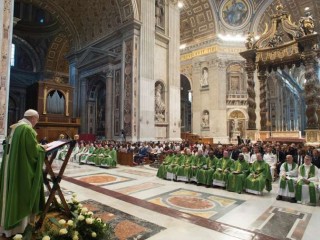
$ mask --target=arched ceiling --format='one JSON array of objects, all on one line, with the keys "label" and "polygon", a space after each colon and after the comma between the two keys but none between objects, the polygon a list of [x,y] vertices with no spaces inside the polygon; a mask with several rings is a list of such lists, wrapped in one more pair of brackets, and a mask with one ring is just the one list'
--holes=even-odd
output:
[{"label": "arched ceiling", "polygon": [[[190,43],[195,41],[198,42],[200,38],[214,38],[218,33],[227,34],[225,33],[236,34],[247,34],[248,31],[253,31],[257,34],[261,34],[265,28],[265,23],[271,23],[271,16],[275,11],[275,7],[280,0],[181,0],[184,5],[180,10],[181,14],[180,24],[181,34],[181,43]],[[291,16],[292,21],[297,23],[301,17],[305,15],[304,8],[309,7],[315,20],[320,18],[320,0],[281,0],[284,8]],[[226,13],[230,8],[234,2],[246,7],[247,12],[243,21],[239,26],[226,24],[226,18],[224,19]],[[320,31],[320,23],[318,19],[316,22],[316,31]]]},{"label": "arched ceiling", "polygon": [[180,12],[180,23],[181,43],[192,41],[198,38],[209,36],[213,36],[215,32],[215,24],[214,17],[211,5],[209,0],[184,0],[184,5]]}]

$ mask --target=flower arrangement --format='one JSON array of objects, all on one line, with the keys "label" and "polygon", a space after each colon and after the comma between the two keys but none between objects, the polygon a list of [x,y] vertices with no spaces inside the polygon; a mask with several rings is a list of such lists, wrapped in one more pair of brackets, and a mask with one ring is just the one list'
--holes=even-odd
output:
[{"label": "flower arrangement", "polygon": [[[93,212],[91,212],[80,204],[76,198],[76,194],[73,194],[71,200],[68,201],[68,205],[70,210],[72,214],[72,218],[68,219],[60,215],[59,214],[59,218],[55,217],[50,217],[46,222],[43,231],[39,232],[35,237],[36,240],[100,240],[111,239],[113,232],[112,228],[109,224],[105,223],[99,218],[95,218]],[[16,235],[14,239],[17,240],[23,239],[21,235]],[[60,205],[61,203],[57,198],[57,201]]]}]

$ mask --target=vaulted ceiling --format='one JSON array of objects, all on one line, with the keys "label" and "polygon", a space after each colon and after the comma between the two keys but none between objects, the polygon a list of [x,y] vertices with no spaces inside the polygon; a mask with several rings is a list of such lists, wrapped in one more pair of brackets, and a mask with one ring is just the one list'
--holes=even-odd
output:
[{"label": "vaulted ceiling", "polygon": [[[181,8],[181,19],[180,23],[181,35],[181,42],[186,43],[195,41],[197,42],[201,38],[210,38],[215,37],[218,33],[227,34],[245,34],[249,31],[253,31],[257,34],[260,34],[264,31],[266,22],[270,25],[271,20],[270,16],[275,12],[275,7],[279,2],[279,0],[181,0],[185,5]],[[280,2],[284,5],[284,10],[288,12],[291,16],[292,21],[297,23],[301,16],[305,16],[305,8],[309,7],[314,19],[317,19],[316,23],[316,27],[319,31],[320,4],[320,0],[283,0]],[[231,8],[234,3],[238,3],[243,12],[240,12],[243,18],[237,18],[235,14],[228,15],[234,22],[230,21],[226,16],[227,13],[231,13]]]}]

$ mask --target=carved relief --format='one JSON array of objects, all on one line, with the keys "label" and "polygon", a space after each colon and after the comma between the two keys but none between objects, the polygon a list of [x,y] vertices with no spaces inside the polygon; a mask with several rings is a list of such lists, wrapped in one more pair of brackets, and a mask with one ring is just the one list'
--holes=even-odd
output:
[{"label": "carved relief", "polygon": [[155,122],[165,122],[165,117],[166,107],[164,99],[164,87],[162,83],[160,82],[156,82],[155,87]]},{"label": "carved relief", "polygon": [[132,134],[132,76],[133,56],[133,40],[131,39],[125,42],[125,59],[124,80],[124,100],[123,119],[124,129],[127,134],[127,136],[131,136]]},{"label": "carved relief", "polygon": [[114,105],[114,134],[115,136],[119,136],[120,134],[120,119],[121,95],[121,69],[117,69],[115,72],[115,86]]}]

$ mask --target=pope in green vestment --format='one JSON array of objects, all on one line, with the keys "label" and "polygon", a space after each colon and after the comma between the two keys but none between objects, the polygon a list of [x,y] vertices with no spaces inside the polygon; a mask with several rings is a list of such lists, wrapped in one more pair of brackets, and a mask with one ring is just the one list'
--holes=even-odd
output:
[{"label": "pope in green vestment", "polygon": [[240,193],[244,190],[244,186],[245,180],[249,173],[249,164],[248,162],[244,160],[244,156],[241,152],[238,157],[238,160],[234,162],[230,168],[230,172],[228,176],[226,189],[229,191]]},{"label": "pope in green vestment", "polygon": [[3,233],[8,237],[15,234],[23,232],[29,221],[29,218],[43,210],[44,204],[44,195],[42,170],[45,153],[44,149],[38,143],[36,137],[37,134],[33,128],[38,121],[39,117],[38,113],[34,110],[26,110],[24,118],[17,123],[11,126],[11,134],[6,140],[4,147],[4,153],[1,166],[0,177],[0,236]]},{"label": "pope in green vestment", "polygon": [[257,156],[257,160],[256,161],[252,163],[249,176],[246,178],[245,185],[246,192],[247,192],[255,194],[262,194],[262,193],[265,187],[269,193],[272,189],[272,178],[270,170],[270,166],[262,159],[261,153],[257,153],[256,156]]}]

